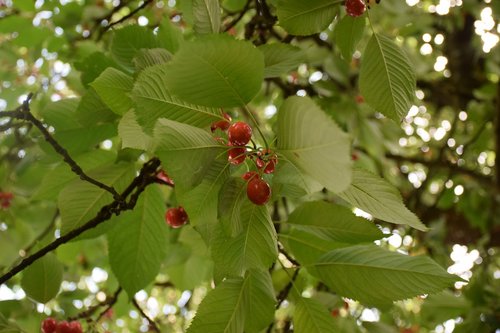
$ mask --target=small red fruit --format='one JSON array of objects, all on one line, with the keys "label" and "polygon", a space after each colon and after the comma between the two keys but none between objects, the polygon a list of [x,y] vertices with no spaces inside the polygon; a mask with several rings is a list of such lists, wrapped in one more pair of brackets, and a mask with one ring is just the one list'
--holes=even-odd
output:
[{"label": "small red fruit", "polygon": [[236,148],[231,148],[228,152],[228,161],[232,164],[236,165],[240,164],[245,161],[246,155],[246,148],[242,147],[234,147]]},{"label": "small red fruit", "polygon": [[346,0],[345,3],[346,10],[347,14],[353,17],[357,17],[362,15],[366,10],[366,6],[363,0]]},{"label": "small red fruit", "polygon": [[331,315],[334,317],[338,317],[340,313],[339,309],[334,309],[331,311]]},{"label": "small red fruit", "polygon": [[242,175],[242,178],[247,181],[259,175],[258,174],[258,173],[254,171],[249,171]]},{"label": "small red fruit", "polygon": [[252,129],[247,123],[239,121],[231,125],[228,130],[228,136],[230,144],[234,146],[244,146],[249,142],[252,135]]},{"label": "small red fruit", "polygon": [[174,182],[173,179],[171,179],[165,171],[161,170],[161,172],[160,170],[156,176],[156,178],[162,182],[163,183],[172,186],[174,186]]},{"label": "small red fruit", "polygon": [[72,333],[70,326],[70,324],[66,321],[62,321],[58,323],[56,327],[55,333]]},{"label": "small red fruit", "polygon": [[247,196],[254,204],[259,205],[263,205],[269,200],[271,193],[271,189],[268,183],[262,179],[257,177],[253,177],[247,184]]},{"label": "small red fruit", "polygon": [[57,321],[53,318],[49,317],[45,319],[44,319],[42,323],[42,327],[41,328],[43,333],[54,333],[56,330],[57,325]]},{"label": "small red fruit", "polygon": [[232,120],[232,119],[227,113],[223,113],[223,117],[227,120],[222,120],[215,122],[211,124],[211,131],[213,132],[218,128],[224,131],[228,129]]},{"label": "small red fruit", "polygon": [[178,208],[171,208],[167,210],[165,217],[167,222],[171,227],[176,228],[180,227],[185,224],[186,224],[188,220],[188,216],[183,207],[179,206]]},{"label": "small red fruit", "polygon": [[71,321],[69,324],[70,329],[70,333],[82,333],[82,327],[80,323],[81,322],[75,321]]}]

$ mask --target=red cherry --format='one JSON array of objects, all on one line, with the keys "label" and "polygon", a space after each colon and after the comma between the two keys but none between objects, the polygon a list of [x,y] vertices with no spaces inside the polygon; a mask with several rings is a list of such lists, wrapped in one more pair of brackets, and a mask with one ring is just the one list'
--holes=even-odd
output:
[{"label": "red cherry", "polygon": [[266,161],[262,160],[259,156],[255,161],[257,168],[261,169],[262,168],[264,167],[266,163],[264,162]]},{"label": "red cherry", "polygon": [[273,173],[275,169],[275,167],[277,163],[277,159],[274,158],[270,160],[269,161],[265,168],[264,169],[264,173],[269,174]]},{"label": "red cherry", "polygon": [[231,125],[228,130],[228,134],[229,142],[234,146],[244,146],[249,142],[252,135],[252,129],[247,123],[239,121]]},{"label": "red cherry", "polygon": [[247,184],[247,195],[250,201],[257,205],[262,205],[266,203],[269,199],[271,194],[271,189],[268,183],[262,179],[257,177],[253,177]]},{"label": "red cherry", "polygon": [[156,178],[162,182],[163,183],[172,186],[174,186],[174,182],[173,179],[171,179],[166,172],[162,170],[157,173]]},{"label": "red cherry", "polygon": [[242,178],[247,181],[255,177],[256,176],[258,176],[258,173],[254,171],[249,171],[242,175]]},{"label": "red cherry", "polygon": [[183,207],[179,206],[178,208],[172,208],[168,209],[165,216],[166,220],[166,221],[171,227],[176,228],[180,227],[185,224],[186,224],[188,220],[188,216]]},{"label": "red cherry", "polygon": [[58,323],[56,327],[55,333],[72,333],[70,326],[70,324],[66,321],[62,321]]},{"label": "red cherry", "polygon": [[44,319],[42,323],[41,329],[43,333],[54,333],[56,330],[57,322],[54,318],[48,317],[49,318]]},{"label": "red cherry", "polygon": [[240,164],[245,161],[246,155],[246,148],[242,147],[234,147],[236,148],[231,148],[228,152],[228,161],[232,164],[236,165]]},{"label": "red cherry", "polygon": [[346,10],[347,14],[353,17],[357,17],[362,15],[365,11],[366,10],[366,6],[363,0],[346,0],[345,3]]},{"label": "red cherry", "polygon": [[218,128],[222,130],[223,131],[227,130],[231,124],[229,123],[233,120],[232,119],[227,113],[223,113],[223,117],[227,120],[222,120],[215,122],[211,124],[211,131],[213,132]]},{"label": "red cherry", "polygon": [[81,322],[75,321],[71,321],[69,324],[70,328],[70,332],[73,333],[82,333],[82,327],[80,323]]}]

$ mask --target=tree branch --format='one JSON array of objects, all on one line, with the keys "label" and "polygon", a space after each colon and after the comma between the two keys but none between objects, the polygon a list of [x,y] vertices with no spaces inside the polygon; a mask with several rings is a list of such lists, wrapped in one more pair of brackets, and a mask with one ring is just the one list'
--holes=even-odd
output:
[{"label": "tree branch", "polygon": [[103,302],[99,302],[98,304],[91,306],[86,310],[73,317],[69,317],[68,320],[70,321],[84,318],[88,318],[92,316],[100,307],[106,306],[105,310],[101,312],[101,313],[96,321],[100,321],[99,320],[116,302],[118,297],[122,290],[120,286],[114,293],[112,296],[107,296],[105,300]]},{"label": "tree branch", "polygon": [[108,303],[107,303],[108,305],[99,315],[96,320],[97,323],[114,305],[117,302],[118,298],[118,297],[122,291],[122,287],[120,286],[115,292]]},{"label": "tree branch", "polygon": [[9,117],[15,119],[24,120],[29,122],[39,129],[45,139],[70,167],[73,172],[78,175],[81,179],[90,183],[112,194],[115,200],[122,200],[122,198],[114,188],[114,187],[104,184],[88,176],[78,164],[71,157],[65,148],[63,147],[56,141],[45,127],[42,122],[35,118],[30,111],[29,104],[34,95],[30,93],[25,101],[17,108],[13,111],[8,111],[0,112],[0,117]]},{"label": "tree branch", "polygon": [[[101,208],[95,217],[83,225],[67,233],[41,249],[30,256],[26,258],[8,272],[0,277],[0,285],[4,283],[21,271],[46,254],[56,249],[61,245],[66,243],[88,230],[94,228],[100,224],[110,219],[112,215],[118,215],[124,211],[133,209],[139,196],[149,184],[154,183],[156,179],[156,172],[161,162],[155,157],[144,164],[140,172],[123,192],[120,196],[123,200],[115,200],[111,203]],[[130,195],[129,202],[124,201]]]},{"label": "tree branch", "polygon": [[147,6],[149,4],[153,2],[153,0],[144,0],[143,3],[129,13],[118,20],[109,24],[101,29],[98,35],[97,40],[100,40],[103,34],[108,30],[114,26],[125,21]]},{"label": "tree branch", "polygon": [[150,328],[159,333],[161,332],[156,323],[153,319],[148,316],[140,306],[135,298],[133,298],[132,301],[133,304],[140,313],[142,317],[146,319],[148,321]]}]

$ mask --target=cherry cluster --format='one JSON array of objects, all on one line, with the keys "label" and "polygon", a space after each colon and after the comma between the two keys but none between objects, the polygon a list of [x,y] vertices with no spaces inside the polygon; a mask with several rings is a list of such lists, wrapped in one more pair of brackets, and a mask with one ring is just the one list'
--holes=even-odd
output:
[{"label": "cherry cluster", "polygon": [[10,208],[11,202],[14,196],[13,193],[9,192],[0,192],[0,207],[4,209]]},{"label": "cherry cluster", "polygon": [[44,333],[82,333],[83,331],[80,322],[76,321],[70,321],[72,322],[64,321],[58,321],[53,318],[49,317],[49,318],[44,319],[42,323],[41,330]]},{"label": "cherry cluster", "polygon": [[361,16],[366,10],[366,6],[364,1],[362,0],[346,0],[345,3],[346,12],[349,16],[356,17]]},{"label": "cherry cluster", "polygon": [[[252,135],[252,128],[247,123],[240,121],[231,124],[232,119],[227,113],[223,114],[225,120],[214,122],[211,126],[212,133],[219,129],[227,132],[228,141],[227,145],[231,147],[228,151],[228,160],[231,164],[236,165],[243,163],[247,157],[255,161],[255,164],[259,172],[253,171],[247,172],[243,177],[247,182],[247,196],[254,204],[261,205],[265,204],[269,200],[271,193],[271,189],[268,183],[261,177],[262,173],[269,174],[274,172],[278,160],[277,155],[268,149],[261,150],[255,149],[249,149],[245,146],[250,142]],[[217,137],[219,141],[224,142],[224,141]]]}]

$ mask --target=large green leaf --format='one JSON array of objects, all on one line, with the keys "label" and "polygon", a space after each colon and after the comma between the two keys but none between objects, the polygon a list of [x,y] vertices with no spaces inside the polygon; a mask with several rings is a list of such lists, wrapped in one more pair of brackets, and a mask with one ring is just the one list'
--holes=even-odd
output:
[{"label": "large green leaf", "polygon": [[351,186],[345,191],[339,194],[342,198],[354,206],[359,208],[370,214],[374,217],[391,223],[400,224],[405,224],[419,230],[426,231],[427,227],[422,223],[416,215],[406,208],[398,191],[395,187],[383,179],[369,172],[362,169],[355,169],[353,173],[353,180]]},{"label": "large green leaf", "polygon": [[279,191],[282,196],[293,197],[301,197],[307,194],[311,194],[322,190],[323,186],[313,178],[299,169],[298,166],[285,160],[281,160],[276,169],[273,179],[273,184],[277,184]]},{"label": "large green leaf", "polygon": [[289,216],[288,223],[300,228],[301,229],[312,233],[324,239],[347,243],[354,243],[369,242],[381,238],[383,234],[373,223],[363,218],[355,216],[350,210],[342,206],[322,201],[316,201],[314,202],[307,202],[295,209],[293,213]]},{"label": "large green leaf", "polygon": [[81,125],[88,127],[111,122],[119,116],[108,108],[108,107],[102,100],[93,88],[89,88],[84,95],[83,95],[75,113],[75,117]]},{"label": "large green leaf", "polygon": [[387,37],[382,35],[373,34],[365,49],[360,70],[359,83],[360,90],[366,102],[377,111],[399,123],[406,115],[414,98],[416,86],[416,77],[410,61],[397,44]]},{"label": "large green leaf", "polygon": [[187,103],[172,95],[167,87],[168,67],[167,63],[154,66],[148,67],[138,77],[131,95],[137,106],[136,111],[138,122],[145,127],[146,131],[151,131],[158,118],[165,118],[199,127],[205,127],[215,121],[223,119],[220,110]]},{"label": "large green leaf", "polygon": [[355,299],[367,304],[378,305],[383,305],[393,301],[400,300],[420,295],[438,292],[460,280],[457,276],[451,275],[428,257],[412,257],[395,252],[388,251],[374,245],[359,245],[350,247],[334,250],[322,256],[315,265],[319,277],[334,291],[343,296]]},{"label": "large green leaf", "polygon": [[254,269],[267,270],[277,257],[277,247],[276,232],[266,207],[255,205],[248,200],[242,204],[240,211],[240,217],[243,228],[240,234],[234,237],[228,237],[221,231],[216,233],[216,237],[212,243],[212,253],[216,266],[220,274],[239,275],[250,269]]},{"label": "large green leaf", "polygon": [[162,64],[170,61],[172,57],[171,53],[166,50],[162,48],[156,48],[152,49],[141,49],[134,58],[133,61],[135,68],[139,71],[141,71],[148,67],[150,67],[158,64]]},{"label": "large green leaf", "polygon": [[154,131],[155,151],[162,162],[164,167],[175,182],[177,188],[181,190],[189,189],[194,187],[200,183],[213,162],[219,154],[223,153],[226,148],[218,143],[213,136],[206,131],[192,126],[166,119],[160,119],[157,124]]},{"label": "large green leaf", "polygon": [[296,306],[293,314],[294,332],[301,333],[335,333],[333,318],[325,306],[315,299],[299,297],[296,302]]},{"label": "large green leaf", "polygon": [[75,68],[82,72],[81,77],[81,81],[86,87],[100,75],[105,69],[109,67],[113,67],[118,68],[118,64],[110,58],[107,57],[104,53],[100,52],[95,52],[84,58],[81,62],[75,63]]},{"label": "large green leaf", "polygon": [[130,297],[143,288],[155,278],[166,255],[166,245],[168,228],[164,220],[165,206],[162,194],[158,185],[149,185],[141,195],[134,210],[122,214],[115,220],[116,224],[112,231],[108,233],[109,253],[109,260],[111,268],[121,285]]},{"label": "large green leaf", "polygon": [[163,20],[158,29],[157,36],[159,45],[167,50],[172,54],[176,53],[180,46],[183,41],[183,36],[182,31],[169,20]]},{"label": "large green leaf", "polygon": [[[62,189],[70,182],[78,177],[70,168],[66,163],[61,163],[52,170],[44,174],[41,184],[33,197],[34,200],[55,200]],[[98,150],[76,156],[75,160],[80,167],[87,172],[97,167],[111,162],[116,158],[116,154],[110,151]]]},{"label": "large green leaf", "polygon": [[[113,138],[117,132],[115,124],[102,124],[89,127],[84,127],[74,128],[62,131],[58,131],[54,134],[54,138],[73,156],[88,151],[95,149],[95,146],[105,140]],[[52,152],[52,147],[48,148],[48,150]],[[48,145],[45,142],[44,145]]]},{"label": "large green leaf", "polygon": [[264,57],[251,42],[236,40],[226,35],[209,35],[194,41],[184,43],[166,68],[165,78],[168,90],[174,95],[189,103],[213,107],[233,107],[245,105],[255,96],[260,89],[263,78],[264,68]]},{"label": "large green leaf", "polygon": [[123,115],[123,116],[119,123],[118,128],[118,132],[120,137],[122,141],[122,148],[130,148],[143,150],[147,150],[149,146],[151,141],[151,137],[144,133],[143,129],[137,122],[135,113],[132,110]]},{"label": "large green leaf", "polygon": [[99,77],[90,84],[95,90],[105,104],[115,113],[119,115],[125,114],[133,105],[132,101],[128,95],[133,86],[133,78],[118,70],[112,67],[109,67],[103,71]]},{"label": "large green leaf", "polygon": [[136,25],[129,25],[114,31],[110,47],[112,55],[118,63],[131,72],[134,70],[133,59],[141,49],[154,48],[160,46],[153,32],[147,28]]},{"label": "large green leaf", "polygon": [[21,281],[21,286],[28,296],[39,303],[46,303],[57,295],[62,281],[63,273],[63,269],[62,265],[54,254],[49,253],[36,261],[25,269]]},{"label": "large green leaf", "polygon": [[310,35],[325,30],[333,20],[338,11],[338,5],[344,1],[340,0],[311,0],[307,1],[299,0],[279,0],[277,4],[277,13],[280,27],[281,26],[288,32],[295,35]]},{"label": "large green leaf", "polygon": [[[61,227],[61,234],[65,234],[70,231],[84,224],[96,216],[102,207],[112,202],[113,198],[110,193],[92,184],[78,179],[71,182],[60,192],[58,200],[58,205],[60,212],[62,226]],[[98,180],[109,186],[114,186],[119,193],[124,190],[135,176],[135,169],[132,165],[126,164],[120,164],[118,165],[109,165],[98,169],[88,173],[90,177]],[[84,233],[87,237],[94,237],[99,235],[98,229],[92,229]]]},{"label": "large green leaf", "polygon": [[231,236],[235,236],[243,230],[243,223],[241,213],[241,208],[243,204],[247,199],[246,188],[247,182],[240,177],[231,177],[223,186],[219,193],[218,204],[218,210],[220,222],[221,222],[226,233]]},{"label": "large green leaf", "polygon": [[219,0],[193,0],[194,29],[197,33],[202,34],[219,33],[220,28],[221,24],[221,11],[219,3]]},{"label": "large green leaf", "polygon": [[349,15],[345,15],[338,23],[335,28],[335,36],[336,46],[339,48],[343,58],[348,62],[352,61],[352,56],[355,50],[355,48],[360,39],[362,38],[365,26],[365,17],[353,17]]},{"label": "large green leaf", "polygon": [[265,44],[258,47],[258,48],[264,55],[265,68],[264,71],[264,77],[268,78],[279,76],[297,68],[301,63],[305,62],[305,53],[300,48],[288,44],[278,43],[273,43],[271,44]]},{"label": "large green leaf", "polygon": [[181,191],[176,191],[178,202],[182,204],[188,214],[191,223],[204,237],[207,241],[210,239],[211,227],[218,222],[217,218],[219,191],[223,184],[230,174],[229,164],[225,154],[215,161],[207,171],[201,183],[193,189],[185,193]]},{"label": "large green leaf", "polygon": [[280,108],[278,115],[277,147],[279,156],[292,164],[301,172],[314,179],[326,188],[335,192],[341,192],[349,186],[351,179],[351,168],[350,139],[312,100],[306,97],[298,97],[294,96],[287,99]]},{"label": "large green leaf", "polygon": [[66,99],[54,102],[49,102],[40,112],[40,114],[43,118],[44,123],[54,127],[58,131],[73,129],[81,126],[75,118],[75,111],[79,103],[79,99],[73,98]]},{"label": "large green leaf", "polygon": [[255,333],[259,332],[267,326],[272,320],[274,316],[274,305],[275,301],[273,288],[270,276],[266,271],[251,271],[243,278],[231,278],[224,281],[207,295],[203,300],[199,307],[195,317],[187,332],[192,333],[242,333],[244,332]]}]

